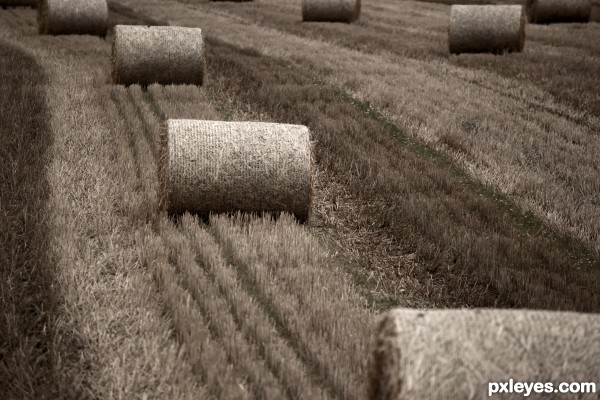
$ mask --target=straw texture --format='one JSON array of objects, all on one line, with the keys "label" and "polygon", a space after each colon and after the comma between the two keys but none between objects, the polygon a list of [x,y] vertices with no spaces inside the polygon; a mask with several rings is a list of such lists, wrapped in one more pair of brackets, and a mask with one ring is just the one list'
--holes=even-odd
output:
[{"label": "straw texture", "polygon": [[37,4],[37,0],[0,0],[0,6],[9,6],[13,7],[24,6],[35,7]]},{"label": "straw texture", "polygon": [[525,39],[525,28],[526,20],[525,7],[518,5],[452,5],[450,15],[449,36],[449,51],[453,53],[476,52],[488,52],[499,53],[507,51],[522,51]]},{"label": "straw texture", "polygon": [[86,34],[102,36],[106,36],[108,16],[108,9],[106,0],[40,0],[38,4],[38,29],[40,34],[50,34],[54,35],[65,34]]},{"label": "straw texture", "polygon": [[302,15],[303,21],[319,21],[342,22],[351,22],[356,20],[359,18],[361,9],[361,0],[302,0]]},{"label": "straw texture", "polygon": [[236,212],[290,212],[302,221],[308,218],[312,194],[311,187],[311,148],[308,129],[304,126],[253,122],[231,122],[170,119],[166,122],[162,132],[162,154],[160,164],[161,185],[162,189],[161,202],[164,208],[173,213],[189,211],[205,216],[211,213]]},{"label": "straw texture", "polygon": [[140,26],[118,25],[114,29],[114,40],[112,48],[112,75],[114,83],[121,84],[137,84],[148,85],[153,83],[168,84],[195,84],[199,85],[203,84],[205,63],[204,47],[201,30],[197,28],[162,26]]},{"label": "straw texture", "polygon": [[[488,382],[508,382],[511,377],[516,382],[597,382],[600,375],[600,315],[563,312],[512,310],[432,310],[397,309],[384,314],[379,326],[369,372],[369,399],[374,400],[390,400],[409,399],[415,400],[478,399],[488,398]],[[547,393],[538,394],[532,391],[528,399],[549,398]],[[503,393],[499,398],[524,398],[523,393],[510,395]],[[579,398],[573,394],[563,395],[552,393],[552,398]]]},{"label": "straw texture", "polygon": [[565,22],[588,22],[591,15],[591,0],[535,0],[535,4],[533,8],[533,12],[530,21],[538,23]]}]

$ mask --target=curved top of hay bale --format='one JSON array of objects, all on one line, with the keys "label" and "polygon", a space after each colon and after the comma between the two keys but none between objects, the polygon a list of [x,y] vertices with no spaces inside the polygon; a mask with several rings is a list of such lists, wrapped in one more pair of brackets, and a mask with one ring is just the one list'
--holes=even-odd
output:
[{"label": "curved top of hay bale", "polygon": [[568,22],[588,22],[590,18],[592,7],[591,0],[535,0],[535,3],[530,21],[537,23]]},{"label": "curved top of hay bale", "polygon": [[510,377],[516,382],[587,382],[596,380],[600,375],[600,316],[582,313],[516,310],[430,310],[398,309],[385,313],[379,325],[369,373],[370,385],[370,400],[413,399],[446,399],[487,398],[488,382],[507,382]]},{"label": "curved top of hay bale", "polygon": [[524,46],[526,18],[525,8],[521,5],[452,5],[450,13],[450,20],[448,33],[449,49],[450,53],[479,52],[501,53],[507,51],[522,51]]},{"label": "curved top of hay bale", "polygon": [[153,83],[166,84],[194,84],[201,85],[204,79],[205,59],[205,52],[201,29],[184,27],[161,26],[116,25],[114,29],[114,40],[112,48],[112,75],[114,83],[123,84],[137,84],[148,85]]},{"label": "curved top of hay bale", "polygon": [[161,179],[161,207],[175,213],[190,211],[206,217],[209,213],[244,212],[289,212],[301,220],[308,219],[312,197],[311,148],[308,128],[304,126],[256,122],[236,122],[169,119],[164,125],[161,137],[160,175]]},{"label": "curved top of hay bale", "polygon": [[40,34],[49,34],[53,35],[66,34],[87,34],[105,36],[106,34],[108,22],[108,8],[106,0],[40,0],[38,4],[38,29]]},{"label": "curved top of hay bale", "polygon": [[355,21],[359,18],[361,9],[361,0],[302,0],[302,17],[303,21],[325,22],[351,22]]}]

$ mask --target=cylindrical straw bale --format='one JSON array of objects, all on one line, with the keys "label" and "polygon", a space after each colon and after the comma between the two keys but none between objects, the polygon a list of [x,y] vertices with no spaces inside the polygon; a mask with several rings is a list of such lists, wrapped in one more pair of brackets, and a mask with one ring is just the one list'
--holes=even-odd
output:
[{"label": "cylindrical straw bale", "polygon": [[29,7],[35,7],[39,1],[35,0],[0,0],[0,6],[5,7],[20,7],[24,6]]},{"label": "cylindrical straw bale", "polygon": [[318,21],[341,22],[353,22],[359,18],[361,9],[361,0],[302,0],[302,15],[303,21]]},{"label": "cylindrical straw bale", "polygon": [[[600,372],[600,315],[563,312],[516,310],[432,310],[396,309],[385,314],[379,324],[369,370],[369,400],[392,400],[409,399],[416,400],[481,399],[489,397],[489,382],[508,382],[510,378],[515,382],[597,382]],[[531,391],[528,398],[535,399],[546,398],[548,394]],[[501,398],[523,398],[523,393],[501,394]]]},{"label": "cylindrical straw bale", "polygon": [[592,9],[591,0],[535,0],[533,11],[530,21],[537,23],[568,22],[588,22],[590,18]]},{"label": "cylindrical straw bale", "polygon": [[191,84],[202,85],[204,77],[205,60],[204,47],[201,29],[197,28],[162,26],[140,26],[118,25],[114,29],[114,40],[112,48],[112,74],[114,83],[127,85],[132,84],[148,85],[153,83],[166,84]]},{"label": "cylindrical straw bale", "polygon": [[40,0],[38,4],[38,28],[40,34],[49,34],[53,35],[68,34],[86,34],[104,36],[106,35],[108,19],[108,9],[106,0]]},{"label": "cylindrical straw bale", "polygon": [[525,39],[525,29],[526,19],[525,8],[520,5],[452,5],[450,15],[449,36],[449,49],[451,53],[478,52],[487,52],[500,53],[506,51],[522,51]]},{"label": "cylindrical straw bale", "polygon": [[189,211],[205,216],[212,213],[237,212],[289,212],[302,221],[308,218],[312,196],[311,175],[311,147],[308,128],[304,126],[254,122],[234,122],[169,119],[162,129],[160,167],[162,208],[174,213]]}]

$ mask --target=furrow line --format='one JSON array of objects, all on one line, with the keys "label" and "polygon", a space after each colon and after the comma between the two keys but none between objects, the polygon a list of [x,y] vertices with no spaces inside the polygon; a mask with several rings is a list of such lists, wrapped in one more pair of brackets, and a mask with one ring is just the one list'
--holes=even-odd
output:
[{"label": "furrow line", "polygon": [[165,307],[172,319],[173,324],[184,349],[188,354],[190,363],[195,374],[201,377],[207,392],[213,399],[249,399],[248,394],[234,375],[223,349],[214,339],[210,328],[210,324],[200,312],[198,306],[190,293],[183,289],[181,285],[181,278],[174,267],[169,263],[160,240],[155,238],[155,242],[147,246],[147,262],[152,270],[161,297]]},{"label": "furrow line", "polygon": [[132,125],[132,121],[126,116],[126,112],[124,111],[125,103],[121,98],[123,94],[122,92],[122,88],[117,87],[110,91],[110,97],[115,106],[115,109],[120,118],[123,123],[124,127],[123,131],[125,131],[128,139],[127,143],[135,168],[136,182],[135,191],[141,191],[143,183],[141,178],[142,176],[140,161],[136,144],[135,139],[134,127]]},{"label": "furrow line", "polygon": [[[333,289],[320,282],[322,278],[316,266],[298,260],[278,261],[293,258],[291,250],[269,248],[277,254],[256,254],[260,249],[253,250],[244,235],[240,234],[230,224],[236,223],[223,217],[211,218],[212,231],[216,240],[222,246],[222,254],[229,264],[234,265],[240,279],[261,305],[272,317],[283,330],[284,334],[296,343],[307,363],[317,369],[319,375],[325,377],[325,383],[336,397],[342,399],[360,399],[362,394],[361,374],[362,362],[348,359],[357,356],[338,347],[343,344],[341,336],[354,334],[337,329],[337,325],[344,325],[349,321],[343,321],[346,315],[331,316],[334,311],[345,306],[344,294],[337,301],[326,292]],[[266,247],[272,238],[267,235],[264,238]]]},{"label": "furrow line", "polygon": [[196,255],[197,263],[203,267],[218,287],[220,292],[229,302],[236,322],[249,340],[258,344],[260,354],[267,363],[271,371],[283,384],[291,399],[331,399],[325,388],[320,386],[321,382],[316,370],[311,369],[311,362],[307,364],[296,344],[291,338],[289,330],[281,326],[281,322],[268,311],[263,309],[260,302],[253,297],[255,290],[244,286],[244,282],[240,280],[234,267],[225,261],[213,236],[198,225],[198,219],[185,214],[182,220],[182,230],[188,238]]},{"label": "furrow line", "polygon": [[256,343],[251,343],[246,340],[240,331],[231,314],[231,309],[227,302],[214,287],[213,283],[207,277],[202,268],[196,264],[195,255],[190,248],[188,239],[171,223],[165,223],[161,228],[163,239],[170,252],[169,257],[177,267],[183,287],[187,289],[198,305],[200,311],[210,323],[209,327],[215,339],[221,343],[227,355],[229,363],[243,376],[248,383],[251,391],[256,399],[284,398],[284,390],[281,385],[268,369],[263,361],[259,359]]}]

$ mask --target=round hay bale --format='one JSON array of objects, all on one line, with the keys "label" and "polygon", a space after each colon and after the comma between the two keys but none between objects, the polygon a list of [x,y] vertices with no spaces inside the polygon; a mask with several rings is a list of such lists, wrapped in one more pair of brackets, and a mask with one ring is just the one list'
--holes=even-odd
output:
[{"label": "round hay bale", "polygon": [[309,21],[348,22],[353,22],[359,18],[361,9],[361,0],[302,0],[302,17],[303,21]]},{"label": "round hay bale", "polygon": [[5,7],[36,7],[38,2],[37,0],[0,0],[0,6]]},{"label": "round hay bale", "polygon": [[531,22],[540,23],[565,22],[588,22],[590,19],[592,8],[591,0],[535,0],[535,2],[530,20]]},{"label": "round hay bale", "polygon": [[159,164],[159,172],[161,183],[161,207],[173,213],[188,211],[206,216],[210,213],[241,212],[289,212],[302,221],[308,218],[312,196],[311,175],[311,147],[308,128],[304,126],[253,122],[233,122],[171,119],[166,121],[161,134],[161,152]]},{"label": "round hay bale", "polygon": [[112,48],[112,75],[114,83],[127,85],[132,84],[148,85],[153,83],[166,84],[191,84],[202,85],[204,77],[205,60],[204,47],[201,29],[197,28],[162,26],[147,26],[117,25],[114,29],[114,40]]},{"label": "round hay bale", "polygon": [[520,5],[453,5],[450,12],[449,39],[449,53],[485,52],[501,53],[507,51],[521,52],[524,46],[526,17],[524,7]]},{"label": "round hay bale", "polygon": [[53,35],[68,34],[86,34],[102,36],[106,35],[108,19],[108,9],[106,0],[40,0],[38,4],[38,29],[40,34],[49,34]]},{"label": "round hay bale", "polygon": [[[600,375],[600,315],[578,313],[518,310],[431,310],[397,309],[385,314],[379,324],[369,368],[369,398],[373,400],[412,399],[416,400],[469,399],[489,398],[489,382],[508,382],[510,378],[515,382],[594,382]],[[549,395],[532,393],[528,398],[539,399]],[[522,394],[498,396],[504,398],[524,398]]]}]

